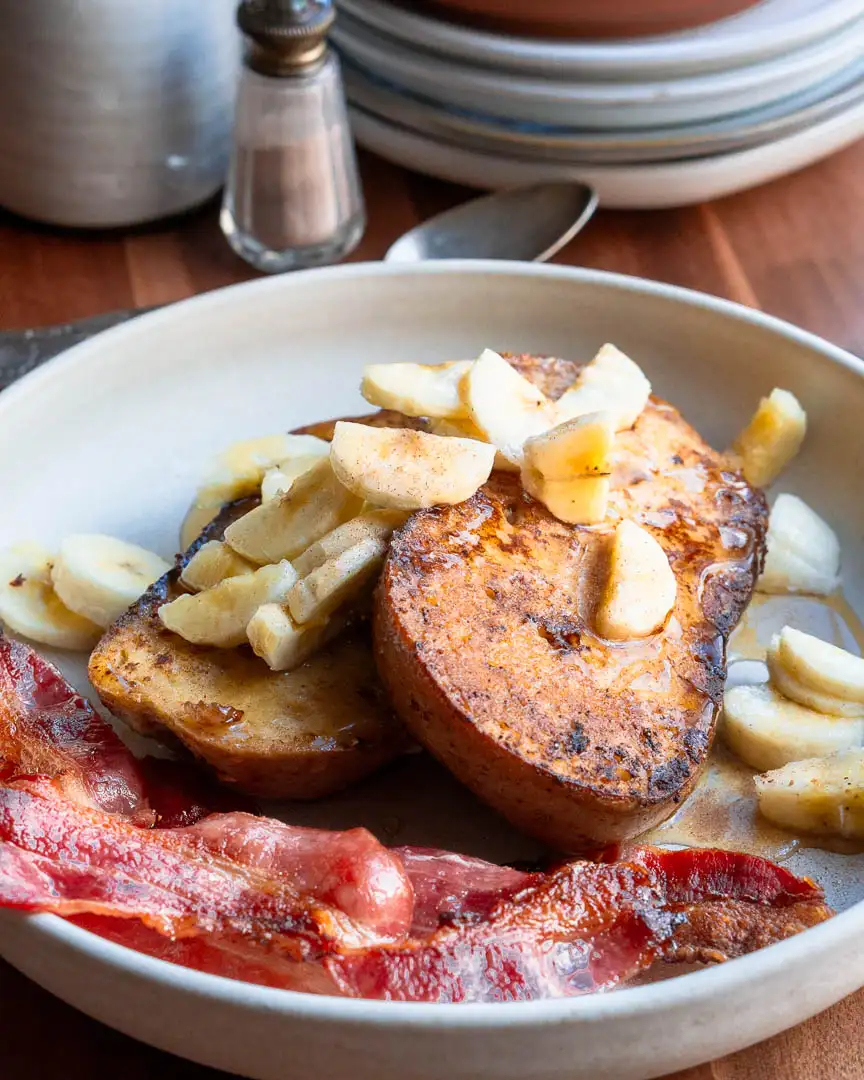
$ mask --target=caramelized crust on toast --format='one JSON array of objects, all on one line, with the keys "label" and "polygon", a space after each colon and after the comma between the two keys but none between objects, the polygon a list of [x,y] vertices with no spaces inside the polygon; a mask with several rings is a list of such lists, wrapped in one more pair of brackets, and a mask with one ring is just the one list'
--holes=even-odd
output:
[{"label": "caramelized crust on toast", "polygon": [[[521,828],[558,849],[572,851],[634,836],[664,819],[690,791],[710,750],[725,677],[725,643],[749,600],[763,558],[767,511],[765,499],[707,445],[671,405],[652,399],[635,426],[617,437],[608,524],[591,528],[564,525],[522,490],[517,476],[498,473],[468,502],[417,512],[394,537],[376,597],[374,625],[377,664],[397,710],[414,736],[480,797]],[[602,641],[591,628],[615,520],[627,516],[647,528],[665,549],[678,582],[677,601],[664,629],[647,640],[619,643]],[[579,368],[563,361],[518,357],[510,361],[553,397],[572,382]]]},{"label": "caramelized crust on toast", "polygon": [[165,629],[156,614],[159,606],[180,594],[179,571],[205,541],[219,538],[232,521],[258,504],[251,498],[227,506],[170,573],[158,581],[103,637],[90,658],[89,677],[103,704],[137,731],[187,749],[216,771],[220,780],[250,794],[268,798],[315,799],[353,784],[404,750],[408,739],[395,717],[375,672],[368,621],[358,622],[301,667],[290,673],[274,673],[247,648],[223,649],[195,646]]}]

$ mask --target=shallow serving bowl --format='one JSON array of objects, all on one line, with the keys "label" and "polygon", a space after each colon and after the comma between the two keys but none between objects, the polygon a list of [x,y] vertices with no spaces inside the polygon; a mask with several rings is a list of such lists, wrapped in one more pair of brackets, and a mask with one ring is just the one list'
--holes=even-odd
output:
[{"label": "shallow serving bowl", "polygon": [[[210,454],[233,440],[359,409],[358,376],[368,360],[435,360],[475,355],[483,346],[587,358],[610,337],[645,366],[659,394],[673,400],[713,444],[724,446],[763,394],[777,384],[793,390],[807,406],[811,428],[805,450],[783,481],[836,525],[843,544],[846,594],[859,611],[864,609],[864,503],[848,495],[858,489],[863,452],[864,364],[825,342],[760,314],[699,294],[629,278],[556,267],[516,264],[436,263],[411,267],[360,264],[242,285],[185,302],[95,338],[0,395],[0,477],[6,510],[0,519],[0,547],[29,536],[51,543],[71,531],[105,531],[151,546],[169,556],[177,547],[177,525]],[[796,1024],[864,983],[864,878],[861,858],[804,851],[790,861],[792,870],[817,874],[842,914],[805,934],[721,967],[600,996],[532,1003],[488,1005],[417,1005],[314,997],[257,987],[196,973],[130,952],[50,916],[0,918],[0,953],[53,993],[102,1021],[171,1052],[261,1080],[633,1080],[642,1080],[723,1055]],[[387,842],[436,844],[504,860],[521,856],[525,843],[439,771],[417,756],[326,805],[282,809],[286,819],[309,824],[370,824]],[[83,667],[66,659],[62,667],[83,688]]]}]

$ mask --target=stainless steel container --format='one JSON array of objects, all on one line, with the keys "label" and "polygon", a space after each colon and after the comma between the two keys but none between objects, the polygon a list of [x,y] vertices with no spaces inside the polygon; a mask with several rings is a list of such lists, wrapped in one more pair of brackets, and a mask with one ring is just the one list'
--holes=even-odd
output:
[{"label": "stainless steel container", "polygon": [[0,205],[28,217],[66,226],[105,227],[135,224],[183,211],[208,198],[221,186],[225,175],[241,46],[234,22],[234,0],[14,0],[0,4]]}]

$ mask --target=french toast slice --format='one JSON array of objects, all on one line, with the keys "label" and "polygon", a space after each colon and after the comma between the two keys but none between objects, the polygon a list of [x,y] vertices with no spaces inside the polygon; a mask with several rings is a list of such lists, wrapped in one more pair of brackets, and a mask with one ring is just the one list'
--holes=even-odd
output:
[{"label": "french toast slice", "polygon": [[[179,571],[206,540],[220,539],[228,524],[257,505],[258,499],[245,499],[226,506],[169,573],[159,580],[107,631],[91,655],[88,677],[105,706],[137,731],[175,747],[182,746],[214,770],[222,782],[258,797],[302,800],[319,798],[351,785],[404,751],[409,743],[404,727],[395,717],[375,671],[368,618],[361,618],[294,672],[274,673],[248,648],[226,649],[197,646],[166,630],[157,616],[158,607],[180,594]],[[357,419],[392,426],[407,423],[400,415],[377,415]],[[299,429],[328,438],[334,421]]]},{"label": "french toast slice", "polygon": [[[632,430],[617,435],[607,526],[566,526],[522,490],[517,476],[498,473],[468,502],[418,511],[393,538],[375,600],[374,627],[376,662],[395,707],[412,734],[467,786],[521,829],[559,850],[576,851],[635,836],[667,817],[694,786],[711,746],[725,679],[725,644],[748,602],[763,559],[767,512],[765,497],[705,443],[672,406],[653,398]],[[615,519],[625,516],[646,527],[664,548],[677,579],[677,601],[664,629],[647,640],[620,643],[604,642],[591,629]],[[575,379],[578,366],[559,360],[515,357],[510,362],[554,398]]]}]

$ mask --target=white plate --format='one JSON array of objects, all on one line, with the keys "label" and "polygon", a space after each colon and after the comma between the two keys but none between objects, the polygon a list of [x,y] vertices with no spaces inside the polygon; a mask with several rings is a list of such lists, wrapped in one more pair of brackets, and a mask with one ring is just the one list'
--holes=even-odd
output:
[{"label": "white plate", "polygon": [[461,59],[487,67],[540,74],[545,77],[568,77],[609,79],[672,78],[735,67],[793,51],[835,31],[864,13],[863,0],[767,0],[741,15],[686,32],[659,37],[610,42],[540,40],[488,33],[451,24],[380,0],[337,0],[338,6],[377,31],[453,59]]},{"label": "white plate", "polygon": [[[228,441],[359,408],[358,374],[369,359],[433,361],[476,353],[483,345],[584,358],[611,334],[646,367],[660,395],[672,398],[715,445],[726,445],[762,393],[779,384],[805,401],[811,426],[806,447],[783,484],[810,502],[840,531],[848,599],[864,610],[864,502],[847,497],[858,485],[863,446],[864,364],[825,342],[761,314],[685,290],[600,273],[525,264],[435,263],[417,266],[355,265],[265,280],[212,293],[143,318],[82,345],[0,395],[0,478],[6,511],[0,519],[0,547],[27,535],[53,541],[72,530],[107,530],[170,554],[176,547],[178,522],[208,457]],[[864,905],[804,934],[728,965],[605,996],[499,1005],[425,1005],[315,997],[247,985],[175,967],[108,943],[52,916],[0,918],[0,953],[53,993],[109,1025],[165,1049],[223,1069],[266,1080],[639,1080],[721,1056],[803,1020],[864,983]],[[399,802],[393,772],[329,804],[291,812],[295,821],[344,824],[398,822],[397,842],[435,842],[504,855],[521,842],[440,771],[426,769],[426,784],[403,783]],[[861,859],[804,853],[790,866],[818,873],[841,908],[864,896]],[[81,664],[63,665],[83,687]]]},{"label": "white plate", "polygon": [[605,130],[628,129],[704,121],[756,108],[813,86],[861,58],[864,49],[864,18],[828,38],[795,51],[738,69],[658,81],[592,82],[503,74],[436,57],[373,32],[351,19],[336,25],[331,36],[344,55],[357,65],[401,88],[440,104],[515,121]]},{"label": "white plate", "polygon": [[529,129],[505,127],[482,118],[455,112],[393,90],[350,65],[343,66],[348,102],[369,113],[413,131],[472,150],[532,161],[598,165],[672,161],[743,150],[781,138],[845,111],[864,99],[864,60],[817,87],[755,110],[707,123],[636,131],[544,133]]},{"label": "white plate", "polygon": [[864,103],[859,102],[840,114],[797,133],[753,149],[686,161],[633,165],[581,165],[523,159],[468,150],[442,139],[433,139],[381,119],[355,107],[350,108],[351,124],[358,142],[396,164],[449,181],[478,188],[504,188],[550,180],[577,178],[592,185],[599,193],[601,204],[610,208],[649,209],[690,205],[718,198],[762,184],[814,163],[864,137]]}]

